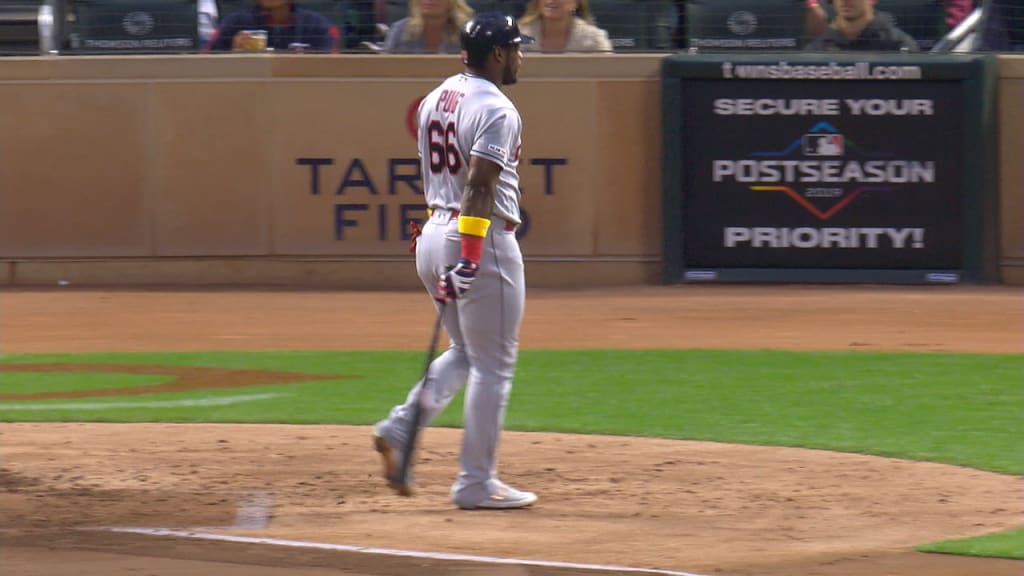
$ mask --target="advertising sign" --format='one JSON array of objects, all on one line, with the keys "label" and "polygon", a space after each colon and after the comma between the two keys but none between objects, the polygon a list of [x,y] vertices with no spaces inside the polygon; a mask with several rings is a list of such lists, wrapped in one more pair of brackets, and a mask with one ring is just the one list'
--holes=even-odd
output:
[{"label": "advertising sign", "polygon": [[[280,180],[274,188],[273,239],[275,248],[289,254],[348,256],[409,256],[410,221],[424,224],[427,206],[424,196],[420,160],[417,156],[415,115],[421,98],[433,88],[434,83],[383,81],[338,82],[300,85],[275,93],[289,116],[276,127],[275,169]],[[561,130],[544,130],[553,123],[557,111],[539,109],[531,103],[537,94],[551,94],[552,85],[525,84],[515,95],[526,127],[519,166],[522,225],[517,228],[517,237],[532,250],[557,250],[559,254],[581,253],[590,247],[586,221],[572,222],[577,234],[567,234],[553,217],[573,206],[574,196],[587,189],[588,173],[578,168],[596,163],[587,150],[580,150],[574,138],[593,130],[590,110],[561,113]],[[381,116],[365,114],[361,107],[335,111],[339,98],[349,102],[374,101],[382,112]],[[569,86],[570,95],[587,92],[586,86]],[[303,106],[293,105],[298,97]]]},{"label": "advertising sign", "polygon": [[683,214],[685,257],[690,265],[700,267],[877,268],[960,268],[961,230],[960,194],[962,125],[959,114],[962,104],[957,85],[951,82],[884,84],[869,82],[820,83],[755,81],[740,83],[705,81],[688,83],[684,89],[686,124],[684,143],[689,168]]},{"label": "advertising sign", "polygon": [[988,140],[981,128],[988,106],[985,62],[980,59],[843,54],[826,56],[807,54],[773,62],[769,56],[733,55],[673,56],[663,63],[664,162],[663,169],[666,280],[958,282],[966,269],[980,275],[987,233],[982,229],[990,191]]}]

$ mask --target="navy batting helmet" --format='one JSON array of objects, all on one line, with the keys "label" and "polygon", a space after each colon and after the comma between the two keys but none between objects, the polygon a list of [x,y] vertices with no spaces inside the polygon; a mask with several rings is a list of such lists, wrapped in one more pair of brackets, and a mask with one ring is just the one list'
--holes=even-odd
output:
[{"label": "navy batting helmet", "polygon": [[534,42],[534,38],[521,34],[514,17],[497,12],[484,12],[477,15],[466,23],[461,30],[460,39],[465,62],[472,66],[479,66],[483,64],[488,54],[497,48],[517,44],[528,44]]}]

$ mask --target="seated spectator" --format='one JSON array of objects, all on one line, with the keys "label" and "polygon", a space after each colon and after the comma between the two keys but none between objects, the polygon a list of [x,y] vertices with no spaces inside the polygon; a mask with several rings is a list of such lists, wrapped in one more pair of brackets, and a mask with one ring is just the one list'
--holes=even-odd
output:
[{"label": "seated spectator", "polygon": [[258,0],[252,8],[227,15],[207,43],[207,51],[252,50],[252,38],[249,31],[260,30],[267,32],[266,48],[281,51],[311,51],[336,53],[340,45],[340,31],[327,18],[317,12],[297,7],[293,0]]},{"label": "seated spectator", "polygon": [[522,46],[523,51],[536,50],[547,52],[611,52],[613,48],[607,32],[595,24],[586,0],[531,0],[519,22],[521,32],[536,39],[536,44]]},{"label": "seated spectator", "polygon": [[475,13],[464,0],[409,0],[408,16],[392,24],[388,31],[381,51],[391,53],[457,53],[461,51],[459,34],[462,27]]},{"label": "seated spectator", "polygon": [[[974,9],[977,2],[972,0],[934,0],[935,6],[942,4],[943,14],[944,33],[954,28],[964,20]],[[807,0],[808,10],[808,18],[807,23],[810,37],[813,38],[822,33],[827,22],[827,11],[818,3],[829,5],[831,0]],[[904,26],[903,30],[913,37],[920,31]],[[882,7],[875,6],[878,13],[886,10],[883,3]],[[812,14],[810,10],[813,4],[816,8],[816,13]],[[932,34],[927,29],[925,33]],[[820,26],[817,30],[813,29]]]},{"label": "seated spectator", "polygon": [[874,8],[876,0],[834,0],[836,15],[825,31],[805,47],[809,51],[903,51],[919,51],[919,47],[913,38],[895,26],[887,15],[880,13],[876,14]]}]

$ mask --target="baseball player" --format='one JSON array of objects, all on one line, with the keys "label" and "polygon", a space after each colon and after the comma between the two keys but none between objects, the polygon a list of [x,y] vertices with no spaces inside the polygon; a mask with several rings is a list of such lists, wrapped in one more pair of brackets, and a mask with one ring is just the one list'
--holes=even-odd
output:
[{"label": "baseball player", "polygon": [[[417,273],[433,299],[444,303],[441,321],[450,338],[449,348],[429,365],[430,379],[420,424],[427,426],[465,385],[464,428],[459,474],[450,491],[453,503],[461,509],[488,508],[521,508],[535,503],[537,495],[507,486],[497,477],[497,449],[517,358],[519,332],[525,298],[524,266],[515,231],[520,222],[518,170],[521,142],[521,118],[514,104],[502,93],[501,86],[516,83],[522,59],[520,45],[534,40],[521,34],[513,17],[495,13],[481,13],[463,26],[460,36],[465,71],[445,80],[421,101],[418,112],[418,145],[429,215],[415,246]],[[394,407],[388,417],[375,425],[375,446],[382,457],[388,484],[402,495],[412,494],[411,481],[397,481],[402,447],[406,441],[409,418],[422,381],[412,389],[405,403]]]}]

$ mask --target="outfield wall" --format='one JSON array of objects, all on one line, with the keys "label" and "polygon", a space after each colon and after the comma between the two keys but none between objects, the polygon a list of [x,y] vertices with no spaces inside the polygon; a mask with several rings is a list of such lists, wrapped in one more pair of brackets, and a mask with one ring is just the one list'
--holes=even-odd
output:
[{"label": "outfield wall", "polygon": [[997,115],[997,143],[999,154],[999,177],[1000,269],[1002,281],[1007,284],[1024,285],[1024,160],[1024,89],[1024,56],[1004,56],[999,59],[999,71]]},{"label": "outfield wall", "polygon": [[[0,285],[75,284],[271,284],[368,288],[417,286],[403,220],[424,216],[414,141],[406,120],[411,107],[441,78],[461,68],[450,56],[203,55],[191,56],[0,58],[0,256]],[[661,281],[661,118],[658,55],[527,56],[521,83],[508,90],[524,116],[522,176],[527,223],[521,237],[531,286],[655,283]],[[1000,127],[1003,279],[1024,284],[1024,235],[1019,224],[1024,201],[1024,174],[1019,161],[1024,123],[1019,106],[1004,105],[1024,98],[1024,58],[1005,58],[1002,64]]]},{"label": "outfield wall", "polygon": [[[313,56],[218,56],[0,59],[0,108],[5,111],[0,132],[0,207],[0,260],[8,262],[0,282],[19,284],[49,283],[64,279],[79,283],[276,283],[367,287],[416,285],[404,220],[424,217],[415,144],[406,115],[441,78],[462,68],[453,57]],[[522,237],[533,285],[579,285],[592,277],[603,283],[657,282],[659,252],[660,160],[658,56],[603,58],[565,56],[529,58],[527,78],[508,91],[525,116],[522,176],[527,221]]]}]

